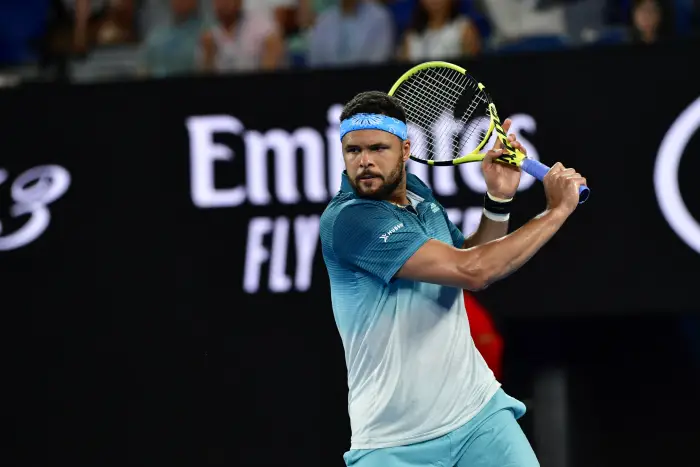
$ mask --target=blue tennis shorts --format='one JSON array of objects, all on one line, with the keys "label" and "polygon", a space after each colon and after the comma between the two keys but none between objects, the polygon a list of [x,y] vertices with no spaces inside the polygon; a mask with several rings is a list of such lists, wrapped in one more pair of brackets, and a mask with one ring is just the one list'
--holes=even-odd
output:
[{"label": "blue tennis shorts", "polygon": [[471,420],[464,425],[449,433],[438,438],[410,445],[376,449],[349,450],[344,456],[347,467],[411,467],[426,466],[449,467],[539,467],[539,463],[530,444],[517,421],[526,411],[525,404],[507,394],[500,388],[485,407]]}]

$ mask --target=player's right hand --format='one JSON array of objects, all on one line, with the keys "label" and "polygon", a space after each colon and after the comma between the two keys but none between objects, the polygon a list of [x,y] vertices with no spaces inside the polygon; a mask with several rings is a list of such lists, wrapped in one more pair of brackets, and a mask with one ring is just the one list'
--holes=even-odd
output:
[{"label": "player's right hand", "polygon": [[586,179],[572,168],[565,168],[559,161],[551,167],[543,180],[547,201],[548,209],[564,211],[568,215],[572,213],[578,205],[579,201],[579,187],[586,184]]}]

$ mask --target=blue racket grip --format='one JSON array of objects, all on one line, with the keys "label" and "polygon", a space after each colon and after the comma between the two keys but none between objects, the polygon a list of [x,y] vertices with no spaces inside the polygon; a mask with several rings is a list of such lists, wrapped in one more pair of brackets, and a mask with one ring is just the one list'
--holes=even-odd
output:
[{"label": "blue racket grip", "polygon": [[[541,181],[551,168],[533,159],[525,158],[522,163],[521,168],[524,171]],[[579,204],[583,204],[588,198],[590,191],[587,186],[579,186]]]}]

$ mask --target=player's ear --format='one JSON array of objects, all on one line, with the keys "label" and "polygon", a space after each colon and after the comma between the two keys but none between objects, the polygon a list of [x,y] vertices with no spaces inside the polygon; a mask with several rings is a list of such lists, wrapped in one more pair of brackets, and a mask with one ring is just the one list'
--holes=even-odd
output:
[{"label": "player's ear", "polygon": [[409,141],[408,139],[403,141],[402,145],[403,159],[404,162],[408,161],[410,154],[411,147],[410,140]]}]

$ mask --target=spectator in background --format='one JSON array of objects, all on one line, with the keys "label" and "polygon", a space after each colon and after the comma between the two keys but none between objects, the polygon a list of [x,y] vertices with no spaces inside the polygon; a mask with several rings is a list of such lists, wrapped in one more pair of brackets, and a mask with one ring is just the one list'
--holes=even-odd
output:
[{"label": "spectator in background", "polygon": [[[2,18],[9,22],[36,7],[40,16],[35,18],[41,24],[42,34],[32,37],[32,46],[37,50],[38,66],[46,72],[53,69],[56,78],[65,79],[68,75],[68,64],[71,58],[87,54],[95,46],[134,41],[138,39],[134,20],[134,7],[138,0],[42,0],[38,2],[34,0],[15,0],[20,7],[16,9],[11,2],[10,7],[14,10],[11,16]],[[8,32],[14,30],[23,23],[12,24]],[[24,21],[30,20],[25,16]],[[39,32],[29,30],[33,33]]]},{"label": "spectator in background", "polygon": [[106,16],[97,33],[97,41],[99,45],[120,44],[134,42],[138,39],[135,26],[135,10],[138,5],[135,3],[141,3],[137,0],[110,0],[110,7],[107,12]]},{"label": "spectator in background", "polygon": [[481,0],[494,28],[494,42],[500,45],[519,41],[525,38],[542,37],[561,37],[567,35],[567,27],[565,13],[565,6],[563,2],[547,2],[528,0]]},{"label": "spectator in background", "polygon": [[477,55],[481,50],[481,38],[477,29],[467,16],[460,14],[457,0],[421,0],[415,7],[413,21],[403,40],[399,55],[401,59],[414,62],[437,59],[450,59]]},{"label": "spectator in background", "polygon": [[96,42],[97,32],[109,9],[109,0],[49,0],[48,20],[46,34],[40,45],[42,61],[52,62],[56,59],[62,60],[70,56],[84,54]]},{"label": "spectator in background", "polygon": [[291,31],[296,29],[296,15],[299,5],[299,0],[246,0],[242,2],[242,9],[244,13],[252,12],[269,16],[275,21],[278,26],[283,38]]},{"label": "spectator in background", "polygon": [[137,41],[134,19],[135,0],[53,0],[53,16],[50,28],[50,39],[52,48],[56,53],[70,54],[74,53],[81,54],[87,53],[93,46]]},{"label": "spectator in background", "polygon": [[311,32],[308,55],[308,64],[313,67],[352,65],[375,63],[380,63],[389,60],[393,54],[394,48],[394,26],[390,13],[384,5],[371,0],[340,0],[339,5],[330,7],[319,16]]},{"label": "spectator in background", "polygon": [[205,71],[225,72],[259,70],[274,70],[281,66],[284,53],[284,45],[280,29],[274,19],[269,15],[259,11],[252,11],[242,12],[242,0],[214,0],[214,10],[217,23],[210,29],[204,33],[201,39],[202,55],[202,66]]},{"label": "spectator in background", "polygon": [[311,31],[318,17],[326,10],[337,5],[339,0],[298,0],[296,9],[293,12],[293,16],[292,21],[294,26],[288,29],[289,33],[286,38],[286,44],[287,52],[291,65],[297,67],[306,65]]},{"label": "spectator in background", "polygon": [[156,28],[148,37],[143,46],[142,73],[154,77],[164,77],[172,75],[192,73],[197,70],[197,64],[200,40],[202,35],[206,29],[200,14],[197,0],[170,0],[172,20],[169,24]]},{"label": "spectator in background", "polygon": [[109,9],[109,0],[62,0],[54,3],[54,10],[60,19],[55,24],[56,28],[52,30],[52,47],[60,53],[86,53],[90,46],[96,42],[97,32]]},{"label": "spectator in background", "polygon": [[632,8],[631,17],[632,29],[631,34],[633,42],[650,44],[666,38],[670,36],[671,30],[672,13],[668,1],[664,6],[659,0],[634,0]]},{"label": "spectator in background", "polygon": [[339,0],[298,0],[298,21],[300,25],[310,27],[314,24],[318,16],[328,9],[338,5]]}]

